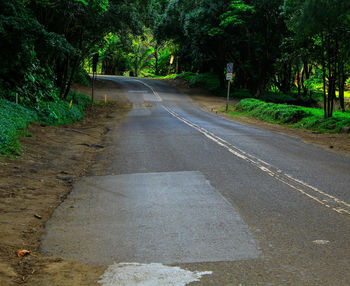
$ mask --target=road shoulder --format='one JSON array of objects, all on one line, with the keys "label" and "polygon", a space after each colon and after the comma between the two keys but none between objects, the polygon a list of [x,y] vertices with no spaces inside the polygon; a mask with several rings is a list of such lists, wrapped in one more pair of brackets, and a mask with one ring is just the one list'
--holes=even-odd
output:
[{"label": "road shoulder", "polygon": [[[105,268],[88,265],[55,257],[45,257],[39,251],[40,238],[43,232],[46,221],[50,218],[55,208],[61,204],[70,192],[74,182],[87,173],[96,156],[104,150],[108,142],[105,142],[106,134],[113,128],[117,128],[130,108],[121,89],[115,84],[107,84],[98,82],[96,92],[97,99],[104,99],[104,94],[108,94],[108,99],[114,104],[98,105],[87,111],[87,115],[83,121],[66,126],[46,126],[35,123],[29,129],[31,136],[22,139],[23,152],[22,156],[14,158],[3,157],[0,161],[0,226],[0,284],[5,286],[18,284],[35,285],[65,285],[66,281],[70,281],[70,285],[94,285]],[[29,255],[18,257],[16,253],[20,248],[30,251]],[[84,87],[76,87],[81,92],[89,93],[89,89]]]}]

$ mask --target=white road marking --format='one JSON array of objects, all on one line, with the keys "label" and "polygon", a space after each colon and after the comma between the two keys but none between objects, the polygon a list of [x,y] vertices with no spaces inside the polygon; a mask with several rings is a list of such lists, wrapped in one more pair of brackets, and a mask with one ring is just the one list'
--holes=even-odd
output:
[{"label": "white road marking", "polygon": [[156,263],[147,264],[131,263],[115,263],[107,268],[107,269],[98,282],[103,286],[165,286],[184,286],[189,283],[194,282],[199,282],[201,277],[204,275],[209,275],[213,273],[211,271],[199,272],[193,272],[176,267],[172,267]]},{"label": "white road marking", "polygon": [[315,240],[312,242],[318,245],[325,245],[330,243],[330,241],[326,240]]},{"label": "white road marking", "polygon": [[151,90],[155,96],[159,101],[163,101],[162,99],[156,91],[149,85],[140,80],[132,80],[138,82],[144,85],[150,89],[151,89]]},{"label": "white road marking", "polygon": [[[293,189],[322,205],[340,214],[346,214],[350,215],[350,204],[340,199],[306,183],[301,180],[295,178],[287,173],[284,172],[278,168],[256,157],[242,150],[207,130],[182,117],[178,114],[167,107],[163,106],[163,108],[174,117],[200,132],[209,139],[228,150],[232,154],[248,162],[279,181],[287,185]],[[141,81],[136,80],[151,89],[155,96],[162,101],[162,100],[158,93],[150,86]]]},{"label": "white road marking", "polygon": [[330,208],[338,213],[345,213],[350,215],[350,204],[343,201],[302,181],[295,178],[272,165],[252,155],[251,155],[212,133],[201,127],[182,117],[175,112],[164,106],[162,107],[173,116],[201,133],[205,136],[219,145],[225,148],[234,155],[250,163],[277,180],[289,186],[295,190],[310,198],[324,206]]}]

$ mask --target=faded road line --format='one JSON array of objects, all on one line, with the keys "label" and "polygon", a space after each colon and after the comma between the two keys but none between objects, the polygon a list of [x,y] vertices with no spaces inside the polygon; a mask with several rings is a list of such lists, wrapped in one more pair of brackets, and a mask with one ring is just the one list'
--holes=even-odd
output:
[{"label": "faded road line", "polygon": [[156,91],[149,85],[140,80],[134,80],[132,81],[138,82],[144,85],[150,89],[158,100],[160,101],[164,101],[162,99]]},{"label": "faded road line", "polygon": [[[161,106],[174,117],[200,132],[209,139],[228,150],[232,154],[250,163],[277,180],[287,185],[293,189],[322,205],[340,214],[346,214],[350,215],[350,204],[342,200],[306,183],[301,180],[297,179],[274,166],[240,149],[228,142],[209,131],[197,125],[181,116],[167,107],[163,105]],[[153,92],[157,99],[162,100],[158,93],[149,85],[139,80],[134,80],[148,87]]]},{"label": "faded road line", "polygon": [[248,162],[279,181],[287,185],[293,189],[310,198],[322,205],[335,211],[340,214],[344,213],[350,215],[350,204],[337,198],[302,181],[293,177],[274,166],[240,149],[228,142],[205,129],[180,116],[180,115],[168,108],[164,106],[162,107],[173,116],[201,133],[208,138],[226,149],[234,155]]}]

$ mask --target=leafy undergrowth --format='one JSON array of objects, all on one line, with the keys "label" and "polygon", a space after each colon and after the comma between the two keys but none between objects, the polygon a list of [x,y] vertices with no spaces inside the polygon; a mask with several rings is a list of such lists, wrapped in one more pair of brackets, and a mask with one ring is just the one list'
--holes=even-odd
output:
[{"label": "leafy undergrowth", "polygon": [[192,85],[201,87],[213,92],[220,93],[220,84],[219,77],[214,73],[209,73],[211,72],[206,73],[198,74],[190,72],[186,72],[176,76],[175,78],[180,79],[186,80],[188,82]]},{"label": "leafy undergrowth", "polygon": [[25,131],[27,124],[36,120],[37,120],[36,113],[32,111],[14,103],[0,98],[0,153],[4,154],[17,153],[19,148],[18,138],[25,133]]},{"label": "leafy undergrowth", "polygon": [[314,108],[310,108],[283,104],[267,103],[263,101],[251,98],[249,99],[244,99],[239,102],[236,107],[236,111],[267,121],[291,125],[293,127],[298,128],[302,128],[320,131],[321,132],[339,132],[344,127],[350,127],[350,113],[348,112],[343,113],[339,111],[333,112],[333,117],[325,119],[324,114],[322,109]]},{"label": "leafy undergrowth", "polygon": [[[84,110],[91,101],[88,96],[78,93],[70,92],[66,100],[60,100],[49,102],[42,102],[33,108],[29,107],[25,107],[3,99],[0,99],[0,154],[20,154],[20,146],[18,139],[26,134],[26,127],[32,122],[37,121],[47,125],[55,125],[68,124],[80,120],[84,117]],[[73,104],[69,107],[71,99]]]},{"label": "leafy undergrowth", "polygon": [[[220,83],[218,75],[214,73],[204,73],[200,74],[189,72],[185,72],[178,75],[174,74],[169,75],[161,78],[168,79],[182,79],[194,86],[201,87],[210,91],[219,96],[226,97],[227,93],[227,88],[220,88]],[[260,99],[267,102],[278,103],[282,103],[298,105],[303,106],[315,106],[322,96],[322,94],[314,92],[311,96],[301,96],[298,98],[297,94],[284,94],[279,92],[265,91],[260,97]],[[232,99],[241,99],[250,98],[254,97],[252,93],[245,89],[231,88],[230,97]]]}]

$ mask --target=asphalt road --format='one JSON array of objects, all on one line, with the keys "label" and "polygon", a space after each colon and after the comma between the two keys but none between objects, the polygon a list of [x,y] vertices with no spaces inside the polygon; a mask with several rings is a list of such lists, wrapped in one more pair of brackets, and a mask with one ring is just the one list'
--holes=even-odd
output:
[{"label": "asphalt road", "polygon": [[109,265],[115,262],[160,263],[174,265],[193,271],[213,271],[210,275],[203,276],[197,284],[204,285],[350,285],[350,156],[334,152],[303,143],[300,139],[225,119],[197,108],[186,95],[181,94],[164,82],[155,80],[114,77],[102,77],[119,83],[127,92],[128,98],[133,106],[122,126],[109,134],[112,146],[97,159],[108,163],[104,171],[95,173],[93,168],[89,177],[83,178],[76,184],[70,196],[56,211],[47,225],[41,247],[44,253],[72,258],[99,265]]}]

